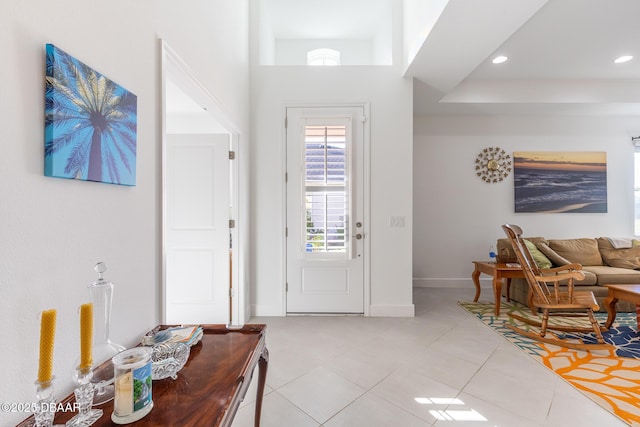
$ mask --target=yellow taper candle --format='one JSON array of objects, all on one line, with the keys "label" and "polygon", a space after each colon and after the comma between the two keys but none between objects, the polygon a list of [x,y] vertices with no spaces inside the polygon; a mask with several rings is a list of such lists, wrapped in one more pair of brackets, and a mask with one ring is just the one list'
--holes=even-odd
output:
[{"label": "yellow taper candle", "polygon": [[41,383],[49,382],[52,378],[53,366],[53,356],[56,321],[56,317],[57,313],[55,309],[49,309],[51,310],[46,310],[41,313],[41,324],[40,347],[38,377],[38,381]]},{"label": "yellow taper candle", "polygon": [[80,368],[82,369],[92,367],[92,355],[93,333],[93,304],[91,303],[81,304],[80,311],[80,348],[81,352],[80,359]]}]

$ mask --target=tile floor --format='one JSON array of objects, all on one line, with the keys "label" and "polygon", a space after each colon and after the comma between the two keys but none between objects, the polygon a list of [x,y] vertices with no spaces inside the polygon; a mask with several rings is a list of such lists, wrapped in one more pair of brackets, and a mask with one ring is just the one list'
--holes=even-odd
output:
[{"label": "tile floor", "polygon": [[[457,305],[457,300],[470,300],[474,295],[472,289],[452,288],[415,288],[414,292],[415,318],[305,317],[252,318],[251,323],[267,323],[267,344],[270,354],[261,425],[265,427],[347,427],[480,426],[521,427],[622,426],[627,425],[603,409],[470,315]],[[255,404],[255,380],[235,418],[233,427],[252,427]],[[483,289],[482,299],[487,299],[490,289]]]}]

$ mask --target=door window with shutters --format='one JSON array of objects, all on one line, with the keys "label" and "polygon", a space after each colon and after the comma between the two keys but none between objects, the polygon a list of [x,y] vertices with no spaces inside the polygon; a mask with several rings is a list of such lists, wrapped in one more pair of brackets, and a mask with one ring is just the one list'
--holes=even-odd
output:
[{"label": "door window with shutters", "polygon": [[303,245],[309,257],[322,258],[343,258],[348,254],[349,246],[349,143],[349,123],[344,120],[331,120],[329,125],[325,119],[321,124],[309,119],[304,127],[304,172],[303,191],[305,204],[302,233]]}]

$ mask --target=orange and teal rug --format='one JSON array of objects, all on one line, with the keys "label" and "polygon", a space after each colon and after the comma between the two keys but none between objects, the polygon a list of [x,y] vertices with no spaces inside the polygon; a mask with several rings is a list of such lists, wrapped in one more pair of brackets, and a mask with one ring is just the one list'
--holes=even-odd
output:
[{"label": "orange and teal rug", "polygon": [[[521,304],[513,302],[501,304],[501,315],[495,316],[493,303],[458,302],[461,306],[537,360],[563,378],[594,401],[632,426],[640,426],[640,335],[637,328],[636,313],[618,313],[616,321],[610,330],[603,333],[604,340],[614,345],[614,349],[606,350],[588,351],[568,349],[536,341],[523,336],[506,327],[505,323],[512,323],[524,329],[531,328],[507,316],[509,311],[524,317],[532,317],[530,310]],[[561,318],[562,323],[583,323],[581,319]],[[585,335],[562,334],[562,338],[584,339]],[[606,313],[597,313],[598,320],[603,325],[606,319]]]}]

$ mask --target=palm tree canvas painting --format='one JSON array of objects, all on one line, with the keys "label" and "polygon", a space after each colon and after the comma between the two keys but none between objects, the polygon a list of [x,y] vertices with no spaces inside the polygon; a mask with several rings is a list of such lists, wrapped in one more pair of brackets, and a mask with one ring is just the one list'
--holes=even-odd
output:
[{"label": "palm tree canvas painting", "polygon": [[46,44],[45,138],[45,176],[93,181],[133,186],[136,182],[137,97],[116,83],[51,44]]}]

